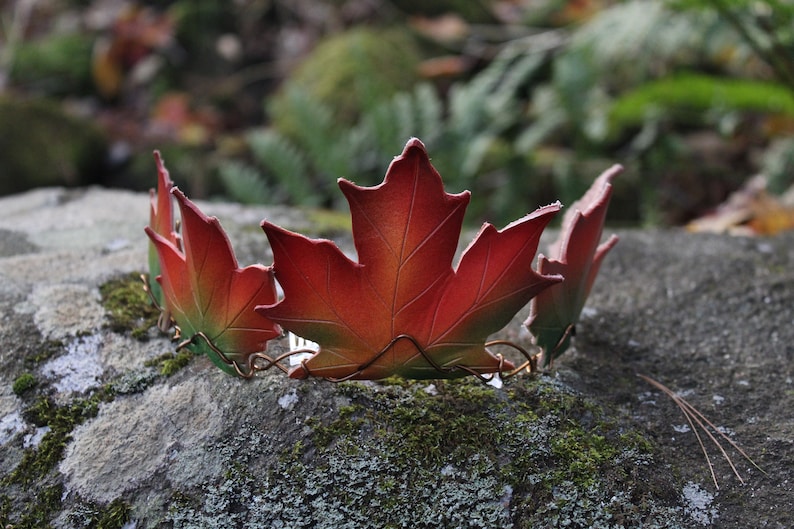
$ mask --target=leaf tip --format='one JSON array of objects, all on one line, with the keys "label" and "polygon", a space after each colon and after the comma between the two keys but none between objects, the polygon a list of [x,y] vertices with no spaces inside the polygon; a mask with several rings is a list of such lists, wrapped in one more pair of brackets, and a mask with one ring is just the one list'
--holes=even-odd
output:
[{"label": "leaf tip", "polygon": [[430,162],[430,157],[425,145],[419,138],[411,137],[406,143],[402,153],[394,159],[395,161],[400,160],[405,160],[411,157],[412,155],[417,156],[421,159]]},{"label": "leaf tip", "polygon": [[424,144],[419,138],[415,137],[411,137],[406,143],[405,148],[404,146],[403,154],[409,149],[413,148],[417,148],[422,150],[423,152],[428,153]]}]

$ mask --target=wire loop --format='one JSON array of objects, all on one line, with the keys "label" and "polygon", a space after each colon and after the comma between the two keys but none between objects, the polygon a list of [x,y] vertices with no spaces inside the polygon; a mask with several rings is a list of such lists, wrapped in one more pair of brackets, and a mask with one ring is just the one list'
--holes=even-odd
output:
[{"label": "wire loop", "polygon": [[[495,355],[499,360],[498,368],[493,373],[482,373],[464,364],[441,365],[424,349],[414,337],[408,334],[401,334],[392,339],[385,347],[354,371],[342,377],[322,377],[334,384],[355,379],[385,355],[399,341],[406,340],[413,344],[424,360],[441,375],[446,376],[459,372],[473,376],[485,384],[492,382],[496,376],[510,378],[524,371],[530,374],[536,372],[539,354],[532,355],[525,348],[506,340],[496,340],[485,343],[485,347],[506,346],[520,353],[527,360],[515,369],[505,370],[505,357],[501,354]],[[233,359],[216,345],[205,333],[200,331],[186,339],[182,339],[180,326],[172,323],[174,330],[173,340],[178,342],[175,351],[179,351],[201,340],[212,350],[223,363],[231,367],[238,376],[245,379],[252,379],[257,373],[274,367],[286,374],[290,371],[281,362],[293,356],[308,353],[317,354],[316,350],[309,348],[294,349],[273,357],[263,351],[247,355],[245,364]],[[303,372],[297,378],[303,379],[314,375],[306,363],[309,359],[303,359],[298,365]]]},{"label": "wire loop", "polygon": [[[531,354],[524,348],[508,340],[495,340],[484,343],[484,347],[506,346],[521,354],[525,360],[521,365],[508,371],[505,370],[505,359],[502,354],[495,354],[499,361],[498,367],[494,372],[485,374],[463,364],[444,366],[438,363],[413,336],[405,333],[395,337],[384,347],[354,371],[342,377],[323,377],[328,381],[337,383],[355,379],[385,355],[397,343],[402,340],[410,341],[424,360],[440,374],[446,376],[461,371],[468,375],[474,376],[485,384],[492,382],[496,376],[509,378],[525,371],[531,374],[537,372],[541,353]],[[149,277],[145,274],[140,274],[143,288],[152,303],[160,312],[157,326],[163,332],[174,329],[172,340],[178,342],[175,351],[179,351],[201,339],[217,356],[225,364],[232,367],[237,375],[245,379],[252,379],[257,373],[274,367],[286,374],[290,371],[281,362],[292,356],[308,353],[316,354],[317,350],[309,348],[294,349],[273,358],[264,351],[246,355],[246,363],[240,363],[216,346],[204,332],[200,331],[186,339],[182,339],[182,332],[166,308],[160,305],[154,296],[150,286]],[[306,365],[308,359],[304,359],[298,364],[304,372],[296,378],[307,378],[312,375],[311,369]]]}]

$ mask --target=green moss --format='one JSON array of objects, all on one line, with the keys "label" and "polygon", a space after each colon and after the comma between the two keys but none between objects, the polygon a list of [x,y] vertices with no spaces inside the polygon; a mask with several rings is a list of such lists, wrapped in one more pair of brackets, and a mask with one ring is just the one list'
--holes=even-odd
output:
[{"label": "green moss", "polygon": [[[497,506],[502,487],[508,486],[519,499],[515,503],[516,511],[529,520],[538,514],[539,506],[567,502],[568,498],[557,497],[560,490],[575,490],[581,497],[607,494],[601,488],[626,479],[631,472],[629,459],[640,459],[649,453],[650,443],[635,431],[625,431],[612,421],[605,420],[603,410],[564,387],[542,380],[524,379],[509,389],[510,395],[469,379],[434,382],[431,392],[428,384],[391,379],[376,392],[360,384],[345,385],[342,389],[355,403],[340,409],[339,415],[329,423],[311,422],[314,433],[312,450],[322,450],[324,457],[313,456],[314,461],[338,458],[352,468],[364,461],[373,466],[365,471],[380,496],[392,499],[379,507],[384,510],[405,508],[390,491],[399,490],[401,494],[429,494],[421,489],[431,482],[431,489],[446,486],[445,476],[438,477],[439,470],[466,483],[479,483],[483,488],[483,503],[478,514],[488,520],[504,521],[505,513]],[[299,482],[312,472],[301,465],[299,458],[292,458],[290,466],[293,478]],[[322,470],[326,472],[349,472],[344,463],[341,469],[332,464]],[[372,498],[351,499],[353,504],[364,505]],[[319,494],[335,494],[327,489]]]},{"label": "green moss", "polygon": [[130,521],[130,506],[120,499],[116,499],[106,505],[101,505],[93,503],[80,505],[70,512],[68,516],[73,528],[82,527],[96,529],[121,529],[126,523]]},{"label": "green moss", "polygon": [[171,376],[189,364],[196,355],[187,349],[184,349],[176,353],[166,353],[155,358],[146,361],[144,365],[148,367],[159,367],[160,374],[167,377]]},{"label": "green moss", "polygon": [[[302,423],[312,431],[308,438],[283,446],[275,463],[264,473],[254,473],[235,455],[230,455],[227,472],[216,482],[204,483],[173,504],[168,521],[179,527],[249,526],[276,527],[310,526],[325,529],[340,527],[468,527],[472,528],[555,527],[612,527],[618,514],[624,526],[673,527],[653,523],[676,511],[654,502],[659,490],[649,491],[647,482],[655,477],[641,474],[649,459],[644,438],[611,418],[598,405],[551,378],[540,376],[511,381],[500,391],[471,379],[425,382],[389,379],[380,383],[349,382],[338,385],[335,394],[348,402],[334,407],[334,415],[320,414]],[[631,498],[644,497],[642,513],[631,509]],[[251,433],[247,444],[257,447],[262,441],[261,432]]]},{"label": "green moss", "polygon": [[105,507],[98,509],[95,516],[87,527],[92,527],[98,529],[120,529],[125,524],[130,521],[130,507],[120,499],[116,499]]},{"label": "green moss", "polygon": [[553,475],[554,479],[549,484],[568,480],[585,490],[591,487],[599,476],[600,470],[615,456],[618,449],[613,445],[607,442],[603,436],[590,432],[578,427],[572,427],[553,439],[551,445],[551,453],[557,460],[566,462]]},{"label": "green moss", "polygon": [[141,339],[146,337],[148,329],[155,325],[159,316],[159,311],[152,305],[148,295],[145,291],[139,273],[131,273],[120,278],[109,281],[100,287],[102,303],[109,315],[109,326],[115,332],[129,332],[135,338]]},{"label": "green moss", "polygon": [[27,502],[22,507],[14,507],[13,503],[8,496],[3,496],[0,502],[0,527],[18,529],[47,529],[51,527],[50,520],[61,509],[61,499],[63,495],[63,487],[59,484],[41,488],[37,493],[35,501]]},{"label": "green moss", "polygon": [[11,472],[0,480],[0,484],[17,484],[28,485],[44,478],[60,462],[64,450],[71,437],[71,431],[78,425],[97,414],[100,402],[112,401],[112,394],[104,389],[85,399],[77,399],[68,405],[58,406],[48,397],[41,397],[23,411],[24,418],[39,427],[49,427],[49,431],[45,434],[37,447],[26,449],[18,466]]},{"label": "green moss", "polygon": [[[76,399],[66,405],[57,405],[51,398],[43,396],[37,399],[23,411],[24,418],[35,426],[49,428],[37,446],[25,449],[18,465],[10,472],[0,479],[0,487],[10,492],[0,497],[0,527],[28,528],[45,529],[50,527],[49,522],[56,513],[60,511],[63,488],[60,483],[53,484],[53,471],[61,460],[74,428],[88,419],[96,416],[101,402],[107,402],[113,399],[113,391],[106,386],[87,398]],[[120,520],[120,507],[115,506],[109,512],[114,514],[109,520]],[[109,525],[107,521],[104,525],[90,525],[110,529],[122,525]]]},{"label": "green moss", "polygon": [[33,354],[28,354],[25,358],[25,363],[27,366],[34,367],[50,359],[63,350],[64,346],[63,342],[56,340],[51,340],[41,344],[39,349]]},{"label": "green moss", "polygon": [[19,396],[36,386],[37,382],[36,378],[33,374],[29,373],[24,373],[16,378],[13,383],[12,387],[13,393]]},{"label": "green moss", "polygon": [[289,137],[296,137],[294,119],[281,109],[289,107],[283,103],[289,92],[297,89],[308,94],[313,101],[317,101],[333,109],[335,119],[342,123],[353,124],[364,109],[386,100],[399,91],[409,89],[417,79],[416,68],[419,62],[419,54],[411,33],[401,29],[354,28],[353,29],[330,37],[319,44],[312,53],[297,69],[284,85],[282,93],[275,98],[270,106],[276,128]]},{"label": "green moss", "polygon": [[[353,405],[340,408],[338,418],[329,424],[325,425],[318,419],[310,417],[306,420],[306,425],[314,429],[313,441],[316,446],[322,449],[328,449],[332,442],[337,439],[352,435],[362,426],[364,411],[360,406]],[[293,454],[303,448],[302,443],[297,443],[293,450]]]}]

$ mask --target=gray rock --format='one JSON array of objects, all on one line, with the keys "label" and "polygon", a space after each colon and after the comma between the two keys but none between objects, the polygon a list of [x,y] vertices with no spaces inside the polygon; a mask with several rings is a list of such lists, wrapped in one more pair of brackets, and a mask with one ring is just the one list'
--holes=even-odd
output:
[{"label": "gray rock", "polygon": [[[499,390],[470,379],[451,381],[344,383],[290,380],[274,370],[247,382],[226,375],[199,357],[169,378],[148,361],[174,349],[168,337],[151,330],[140,340],[110,327],[98,288],[108,281],[146,270],[148,196],[120,191],[44,189],[0,199],[0,362],[0,524],[21,527],[249,528],[260,527],[725,527],[791,527],[794,420],[792,413],[794,341],[794,235],[755,239],[697,235],[674,231],[628,231],[607,259],[578,329],[575,345],[548,374],[512,378]],[[292,229],[317,231],[301,212],[201,203],[206,212],[219,215],[243,264],[270,261],[266,239],[256,225],[265,216]],[[672,401],[635,376],[639,373],[653,377],[686,397],[753,457],[765,474],[729,449],[744,485],[716,450],[708,446],[720,489],[716,489],[696,439]],[[525,341],[518,317],[502,335]]]}]

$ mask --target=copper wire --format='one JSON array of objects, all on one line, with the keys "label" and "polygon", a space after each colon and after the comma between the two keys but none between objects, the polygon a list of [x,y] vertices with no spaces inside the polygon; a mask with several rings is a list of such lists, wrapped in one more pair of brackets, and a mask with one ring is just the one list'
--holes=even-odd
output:
[{"label": "copper wire", "polygon": [[[275,367],[286,374],[290,371],[280,363],[291,356],[306,353],[318,353],[312,349],[298,349],[289,351],[274,358],[262,351],[248,355],[245,365],[232,359],[223,351],[201,330],[189,338],[181,341],[182,331],[165,308],[160,305],[152,293],[147,274],[140,274],[144,289],[153,305],[159,310],[158,327],[163,333],[173,327],[174,333],[172,340],[179,342],[176,346],[176,351],[180,351],[198,339],[203,340],[222,362],[232,367],[237,375],[245,379],[253,378],[257,372]],[[510,347],[521,354],[526,360],[523,364],[507,372],[504,370],[505,360],[501,354],[496,355],[499,360],[498,370],[488,375],[462,364],[456,364],[448,366],[442,366],[426,351],[414,337],[408,334],[400,334],[394,338],[376,354],[354,371],[342,377],[323,377],[327,380],[336,383],[347,381],[356,378],[380,359],[400,340],[409,340],[426,362],[442,375],[448,375],[458,371],[477,377],[480,381],[487,384],[493,380],[496,374],[507,379],[525,370],[529,373],[536,372],[539,354],[533,355],[519,345],[506,340],[496,340],[485,343],[484,347],[501,346]],[[300,378],[306,378],[313,375],[304,358],[299,364],[304,373]]]},{"label": "copper wire", "polygon": [[[525,369],[531,374],[537,370],[537,355],[533,355],[517,344],[506,340],[496,340],[483,344],[487,347],[498,345],[508,346],[519,352],[526,358],[526,362],[517,368],[506,372],[504,368],[505,360],[501,354],[496,355],[499,360],[499,365],[496,371],[490,374],[484,374],[468,366],[461,364],[455,364],[448,366],[442,366],[424,349],[414,337],[408,334],[402,334],[395,337],[376,354],[349,374],[341,377],[323,377],[328,381],[336,383],[347,381],[356,378],[380,359],[400,340],[407,340],[411,342],[422,357],[428,364],[441,374],[448,375],[458,371],[462,371],[477,378],[482,382],[487,384],[493,380],[496,375],[511,377]],[[300,365],[304,373],[300,378],[306,378],[313,375],[311,370],[306,364],[307,360],[303,360]],[[295,353],[302,352],[316,352],[312,350],[299,350]]]},{"label": "copper wire", "polygon": [[143,283],[143,289],[148,296],[152,304],[160,313],[158,317],[157,326],[160,331],[165,332],[173,325],[173,320],[171,317],[170,312],[164,307],[162,307],[154,296],[150,286],[149,277],[146,273],[139,276]]}]

